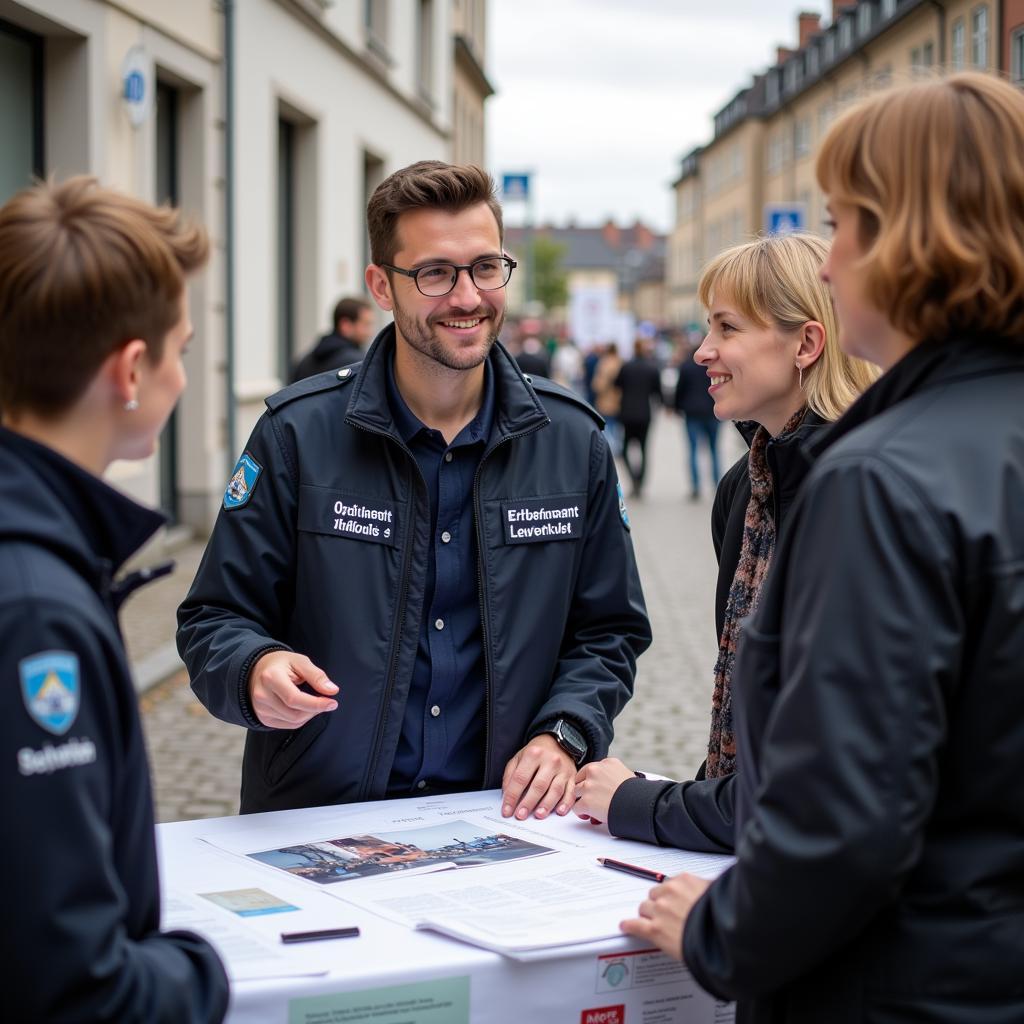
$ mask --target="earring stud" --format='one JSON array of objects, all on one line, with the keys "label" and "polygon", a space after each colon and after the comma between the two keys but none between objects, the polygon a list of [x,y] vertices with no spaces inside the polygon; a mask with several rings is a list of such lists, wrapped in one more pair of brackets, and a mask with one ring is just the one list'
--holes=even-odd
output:
[{"label": "earring stud", "polygon": [[125,411],[131,412],[136,411],[139,407],[139,403],[137,399],[133,398],[124,403],[124,407]]}]

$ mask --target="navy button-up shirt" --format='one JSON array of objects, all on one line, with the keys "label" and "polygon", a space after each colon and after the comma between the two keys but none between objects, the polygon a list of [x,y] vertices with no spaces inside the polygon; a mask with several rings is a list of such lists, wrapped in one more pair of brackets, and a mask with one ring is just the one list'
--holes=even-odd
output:
[{"label": "navy button-up shirt", "polygon": [[478,414],[448,445],[440,432],[427,427],[409,409],[395,385],[393,363],[388,367],[388,401],[399,434],[416,459],[428,491],[431,516],[431,536],[422,619],[414,670],[388,789],[389,796],[405,796],[416,793],[454,791],[479,787],[483,772],[485,675],[473,502],[473,481],[494,420],[494,386],[491,366],[485,362],[484,396]]}]

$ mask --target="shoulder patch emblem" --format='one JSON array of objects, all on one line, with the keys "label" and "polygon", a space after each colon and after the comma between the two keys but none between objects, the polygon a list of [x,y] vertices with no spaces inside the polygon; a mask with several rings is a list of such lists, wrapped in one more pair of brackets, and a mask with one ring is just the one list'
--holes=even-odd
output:
[{"label": "shoulder patch emblem", "polygon": [[62,735],[70,729],[76,719],[80,704],[80,678],[78,657],[74,654],[66,651],[45,651],[22,660],[19,664],[21,688],[24,704],[30,716],[43,728],[55,735]]},{"label": "shoulder patch emblem", "polygon": [[621,483],[617,483],[618,504],[620,517],[627,531],[631,531],[631,525],[629,516]]},{"label": "shoulder patch emblem", "polygon": [[238,461],[225,491],[223,502],[223,507],[227,510],[237,509],[247,504],[262,472],[263,468],[248,452],[244,452]]}]

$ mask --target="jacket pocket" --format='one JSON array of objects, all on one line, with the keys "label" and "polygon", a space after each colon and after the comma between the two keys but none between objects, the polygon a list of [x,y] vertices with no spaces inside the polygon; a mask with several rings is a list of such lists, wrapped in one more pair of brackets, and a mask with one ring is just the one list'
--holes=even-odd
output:
[{"label": "jacket pocket", "polygon": [[300,758],[304,755],[327,726],[330,712],[319,714],[298,729],[287,732],[274,752],[269,756],[264,773],[269,786],[276,786]]}]

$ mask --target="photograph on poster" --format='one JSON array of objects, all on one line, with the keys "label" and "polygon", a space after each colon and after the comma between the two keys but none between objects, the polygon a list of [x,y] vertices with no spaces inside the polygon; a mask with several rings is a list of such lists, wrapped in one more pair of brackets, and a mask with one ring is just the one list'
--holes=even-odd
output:
[{"label": "photograph on poster", "polygon": [[502,833],[482,833],[481,828],[464,821],[457,820],[429,827],[355,835],[292,845],[248,854],[249,858],[319,884],[329,884],[361,878],[412,871],[431,871],[489,865],[552,853],[553,849]]}]

